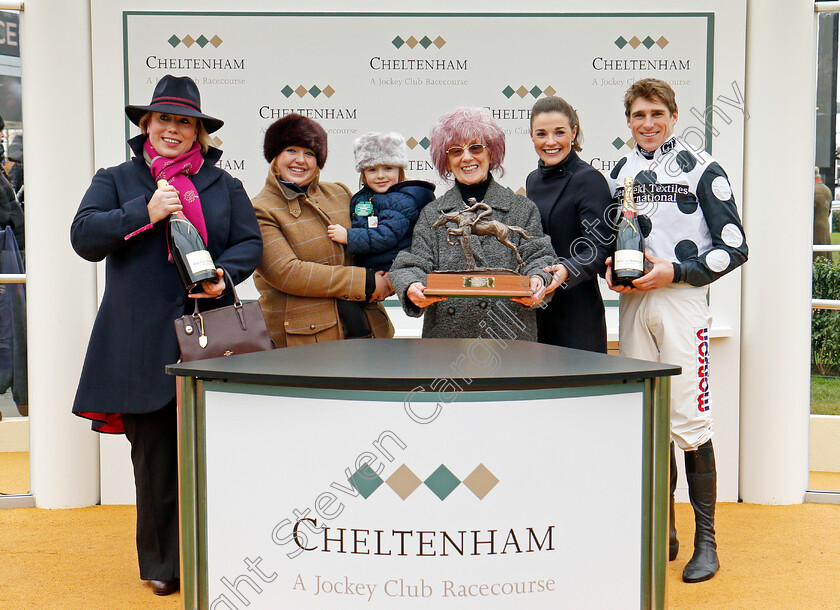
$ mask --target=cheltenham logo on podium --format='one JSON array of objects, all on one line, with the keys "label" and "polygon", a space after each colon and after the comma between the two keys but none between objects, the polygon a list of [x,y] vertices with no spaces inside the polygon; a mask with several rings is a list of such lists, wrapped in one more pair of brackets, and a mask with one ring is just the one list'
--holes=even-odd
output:
[{"label": "cheltenham logo on podium", "polygon": [[451,472],[443,463],[423,481],[413,471],[404,464],[399,467],[391,476],[384,480],[366,463],[347,479],[363,498],[367,499],[384,483],[394,491],[404,501],[423,484],[441,500],[445,500],[461,483],[481,501],[499,483],[499,479],[484,465],[480,464],[462,481]]}]

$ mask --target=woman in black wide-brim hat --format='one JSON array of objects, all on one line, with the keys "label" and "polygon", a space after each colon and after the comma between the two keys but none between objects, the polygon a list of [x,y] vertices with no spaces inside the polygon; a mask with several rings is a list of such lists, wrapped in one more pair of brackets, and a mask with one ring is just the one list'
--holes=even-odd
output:
[{"label": "woman in black wide-brim hat", "polygon": [[[221,128],[223,121],[201,113],[200,94],[192,78],[166,75],[157,83],[149,106],[127,105],[126,116],[143,132],[127,142],[135,156],[129,161],[97,172],[84,197],[71,226],[71,243],[78,254],[89,261],[106,261],[106,287],[91,337],[72,412],[92,420],[94,431],[126,434],[131,446],[137,500],[137,545],[141,579],[150,581],[155,594],[166,595],[179,590],[179,557],[175,378],[165,373],[165,366],[177,361],[180,353],[172,321],[193,310],[194,298],[201,299],[202,310],[231,304],[222,275],[222,267],[236,284],[251,275],[261,258],[262,242],[254,211],[240,181],[215,166],[222,153],[209,145],[209,134]],[[188,294],[167,249],[166,218],[181,209],[202,235],[217,267],[218,280],[203,282],[198,294]],[[169,181],[169,186],[156,187],[161,177]]]}]

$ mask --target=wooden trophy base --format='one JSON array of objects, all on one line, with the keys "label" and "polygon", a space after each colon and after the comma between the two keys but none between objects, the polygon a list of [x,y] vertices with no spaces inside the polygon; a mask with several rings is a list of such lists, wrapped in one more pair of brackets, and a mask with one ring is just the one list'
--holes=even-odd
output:
[{"label": "wooden trophy base", "polygon": [[486,269],[471,271],[449,271],[427,274],[427,279],[425,295],[433,296],[503,298],[531,296],[528,288],[529,278],[504,269]]}]

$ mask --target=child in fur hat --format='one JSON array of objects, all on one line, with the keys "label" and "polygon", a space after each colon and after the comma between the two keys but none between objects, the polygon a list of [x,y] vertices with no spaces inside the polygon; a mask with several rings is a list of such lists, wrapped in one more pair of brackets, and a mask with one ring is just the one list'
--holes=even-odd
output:
[{"label": "child in fur hat", "polygon": [[360,173],[361,190],[352,197],[350,205],[352,228],[346,229],[340,225],[328,225],[328,235],[333,241],[347,245],[347,252],[354,255],[357,264],[376,271],[381,270],[388,271],[398,253],[410,245],[413,228],[422,207],[434,199],[434,185],[428,182],[416,180],[406,180],[407,152],[406,142],[402,135],[394,132],[382,133],[371,132],[363,135],[354,142],[355,167]]}]

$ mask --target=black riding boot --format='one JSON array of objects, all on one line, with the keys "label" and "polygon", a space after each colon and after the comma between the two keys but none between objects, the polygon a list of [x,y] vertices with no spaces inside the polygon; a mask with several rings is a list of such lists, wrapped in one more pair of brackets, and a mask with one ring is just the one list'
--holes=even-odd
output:
[{"label": "black riding boot", "polygon": [[675,526],[675,517],[674,498],[677,482],[677,467],[675,453],[675,447],[673,441],[670,444],[670,494],[669,517],[669,561],[675,560],[678,554],[679,547],[679,543]]},{"label": "black riding boot", "polygon": [[693,451],[685,451],[685,462],[690,501],[694,512],[696,525],[693,556],[683,571],[683,582],[701,582],[712,578],[719,569],[719,562],[716,550],[714,523],[716,496],[716,473],[714,453],[711,439]]}]

